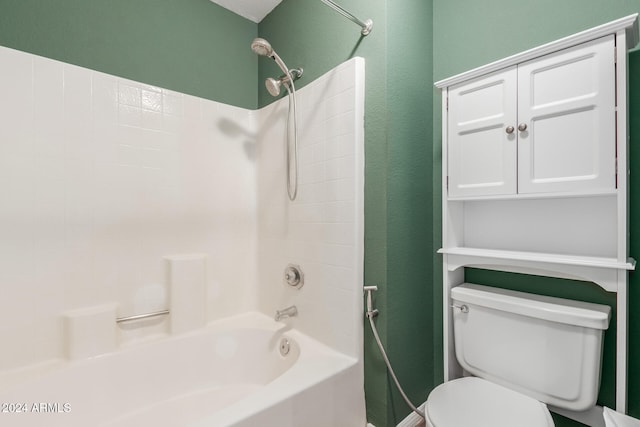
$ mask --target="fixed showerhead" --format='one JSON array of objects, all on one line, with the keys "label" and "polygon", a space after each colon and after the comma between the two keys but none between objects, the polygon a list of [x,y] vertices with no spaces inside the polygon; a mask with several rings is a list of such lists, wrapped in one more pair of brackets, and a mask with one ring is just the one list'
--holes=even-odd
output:
[{"label": "fixed showerhead", "polygon": [[251,48],[253,52],[257,54],[262,56],[266,56],[270,57],[273,56],[274,51],[270,43],[266,40],[262,38],[255,38],[251,44]]},{"label": "fixed showerhead", "polygon": [[280,93],[280,92],[282,84],[284,80],[283,78],[277,79],[270,77],[265,80],[265,86],[267,90],[271,95],[275,97],[281,94]]},{"label": "fixed showerhead", "polygon": [[268,92],[273,96],[279,96],[281,91],[281,87],[284,86],[289,93],[292,87],[291,78],[295,81],[302,76],[303,72],[303,68],[295,68],[288,71],[288,75],[283,75],[278,78],[274,78],[270,77],[265,80],[265,86]]}]

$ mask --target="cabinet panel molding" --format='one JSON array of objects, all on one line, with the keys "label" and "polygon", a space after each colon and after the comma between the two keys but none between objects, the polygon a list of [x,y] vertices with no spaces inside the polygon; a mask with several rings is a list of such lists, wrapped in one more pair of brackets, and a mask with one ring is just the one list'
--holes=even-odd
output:
[{"label": "cabinet panel molding", "polygon": [[587,43],[518,65],[518,123],[526,123],[528,131],[518,134],[518,193],[541,193],[561,191],[598,192],[615,188],[616,178],[615,174],[616,150],[615,87],[614,37],[610,35]]},{"label": "cabinet panel molding", "polygon": [[517,74],[516,67],[511,68],[449,89],[449,142],[448,146],[449,176],[449,195],[454,196],[465,196],[477,194],[513,194],[516,190],[516,166],[513,162],[516,152],[515,132],[508,133],[504,130],[516,122],[516,106]]}]

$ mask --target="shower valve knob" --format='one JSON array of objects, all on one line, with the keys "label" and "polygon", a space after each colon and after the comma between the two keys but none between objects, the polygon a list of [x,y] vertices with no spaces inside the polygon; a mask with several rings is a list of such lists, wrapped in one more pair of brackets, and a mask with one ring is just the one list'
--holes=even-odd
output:
[{"label": "shower valve knob", "polygon": [[302,287],[304,283],[304,276],[301,269],[298,265],[289,264],[285,270],[284,275],[285,282],[290,286],[298,288],[298,289]]},{"label": "shower valve knob", "polygon": [[288,270],[285,275],[286,280],[290,283],[296,283],[299,281],[299,277],[297,273],[293,270]]}]

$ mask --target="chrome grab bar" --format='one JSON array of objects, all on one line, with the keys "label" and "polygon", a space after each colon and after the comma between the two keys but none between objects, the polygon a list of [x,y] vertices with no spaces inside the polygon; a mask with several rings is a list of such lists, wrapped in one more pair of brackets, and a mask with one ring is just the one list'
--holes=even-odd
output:
[{"label": "chrome grab bar", "polygon": [[127,321],[139,320],[147,318],[159,316],[163,315],[167,315],[169,314],[169,310],[162,310],[160,311],[142,314],[116,318],[116,323],[129,322]]}]

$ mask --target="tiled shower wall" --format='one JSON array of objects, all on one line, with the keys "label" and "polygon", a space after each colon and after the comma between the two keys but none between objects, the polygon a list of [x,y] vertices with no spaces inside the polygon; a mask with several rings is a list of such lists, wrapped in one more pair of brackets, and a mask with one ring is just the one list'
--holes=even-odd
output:
[{"label": "tiled shower wall", "polygon": [[[163,309],[168,303],[162,256],[200,252],[208,255],[207,287],[209,320],[255,308],[255,257],[256,249],[254,112],[165,90],[5,48],[0,48],[0,343],[0,370],[58,357],[63,355],[62,311],[116,301],[121,316]],[[123,336],[166,331],[166,319],[141,325],[141,330],[121,330]]]},{"label": "tiled shower wall", "polygon": [[[286,191],[285,135],[288,99],[284,98],[259,111],[258,178],[259,306],[262,312],[274,314],[276,310],[295,304],[300,314],[289,323],[339,351],[355,357],[361,357],[363,313],[362,302],[363,270],[363,208],[364,138],[363,131],[364,109],[364,58],[354,58],[342,64],[297,92],[299,163],[299,188],[297,200],[289,203]],[[288,264],[299,265],[304,273],[305,284],[300,290],[284,284],[283,273]]]},{"label": "tiled shower wall", "polygon": [[[0,47],[0,361],[1,371],[65,356],[62,312],[116,302],[119,317],[164,309],[169,305],[163,256],[198,253],[207,255],[206,297],[208,320],[257,309],[269,315],[286,305],[296,304],[301,312],[292,325],[346,354],[360,356],[362,343],[363,147],[364,60],[350,60],[298,92],[300,152],[299,199],[288,202],[285,185],[285,154],[286,97],[260,111],[249,111]],[[167,317],[118,329],[122,343],[169,331]],[[299,291],[283,286],[282,273],[289,262],[299,264],[305,272],[305,286]]]}]

